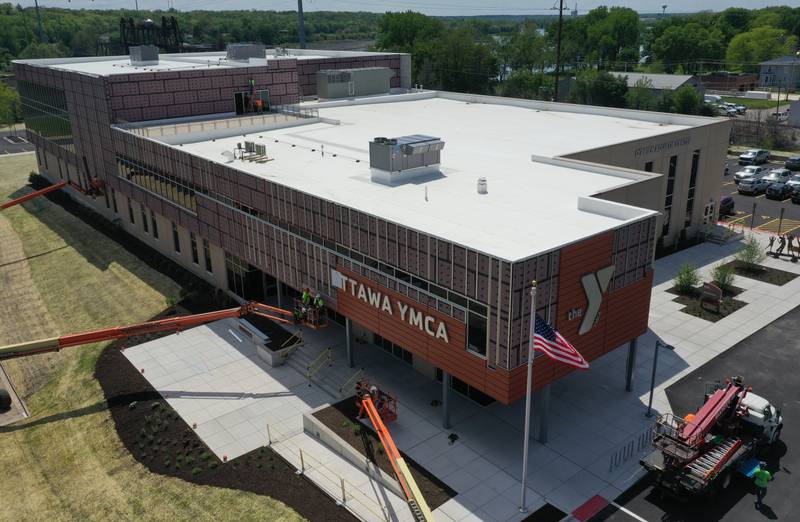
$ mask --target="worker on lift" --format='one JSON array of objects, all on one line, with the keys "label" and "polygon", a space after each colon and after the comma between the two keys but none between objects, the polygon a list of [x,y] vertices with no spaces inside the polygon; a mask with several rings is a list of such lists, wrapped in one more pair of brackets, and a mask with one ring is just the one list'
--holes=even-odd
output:
[{"label": "worker on lift", "polygon": [[320,294],[318,293],[317,293],[314,300],[314,306],[318,309],[316,310],[321,310],[324,306],[324,302]]}]

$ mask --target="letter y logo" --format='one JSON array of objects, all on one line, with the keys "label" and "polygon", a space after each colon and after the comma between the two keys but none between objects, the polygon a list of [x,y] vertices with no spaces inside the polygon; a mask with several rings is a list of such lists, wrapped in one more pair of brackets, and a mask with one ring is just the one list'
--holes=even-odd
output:
[{"label": "letter y logo", "polygon": [[582,335],[588,332],[594,325],[598,315],[603,295],[608,288],[610,281],[615,269],[613,264],[594,273],[584,275],[581,280],[588,302],[587,309],[577,334]]}]

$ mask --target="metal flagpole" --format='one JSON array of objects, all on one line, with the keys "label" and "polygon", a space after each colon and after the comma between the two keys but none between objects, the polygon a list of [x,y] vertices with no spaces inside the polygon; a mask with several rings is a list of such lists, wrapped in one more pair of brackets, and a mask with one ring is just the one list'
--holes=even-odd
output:
[{"label": "metal flagpole", "polygon": [[536,299],[537,283],[535,280],[531,282],[531,288],[530,292],[531,304],[529,336],[529,347],[527,371],[527,388],[525,414],[523,457],[522,469],[521,492],[521,501],[519,509],[521,513],[527,512],[526,503],[526,493],[527,471],[530,427],[530,419],[532,392],[533,376],[533,363],[534,357],[533,340],[535,327]]}]

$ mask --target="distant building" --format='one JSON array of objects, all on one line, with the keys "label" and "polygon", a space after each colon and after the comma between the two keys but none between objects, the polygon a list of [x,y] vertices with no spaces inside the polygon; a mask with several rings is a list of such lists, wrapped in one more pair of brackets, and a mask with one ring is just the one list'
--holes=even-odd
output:
[{"label": "distant building", "polygon": [[736,73],[721,71],[707,74],[700,77],[701,83],[706,90],[729,91],[737,91],[744,92],[756,89],[759,83],[759,75],[755,73]]},{"label": "distant building", "polygon": [[759,84],[761,87],[786,88],[792,90],[800,89],[800,56],[796,55],[789,55],[760,63]]},{"label": "distant building", "polygon": [[684,75],[664,74],[642,73],[630,72],[610,71],[610,74],[620,77],[627,77],[627,84],[629,88],[634,87],[641,80],[649,80],[652,84],[652,91],[656,94],[660,95],[663,91],[674,91],[685,85],[690,85],[695,88],[698,92],[703,93],[704,88],[699,79],[693,75]]}]

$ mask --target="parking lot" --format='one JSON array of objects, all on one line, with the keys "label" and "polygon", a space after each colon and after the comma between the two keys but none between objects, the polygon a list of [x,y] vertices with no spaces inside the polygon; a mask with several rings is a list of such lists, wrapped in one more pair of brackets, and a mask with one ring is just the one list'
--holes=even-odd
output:
[{"label": "parking lot", "polygon": [[23,152],[27,152],[35,150],[34,145],[25,139],[25,130],[19,130],[16,132],[4,131],[0,131],[0,155],[7,154],[11,154]]},{"label": "parking lot", "polygon": [[797,375],[800,370],[800,359],[796,356],[800,348],[800,308],[796,308],[786,314],[667,388],[666,393],[673,411],[680,416],[696,410],[702,402],[705,383],[741,374],[754,392],[765,397],[782,412],[785,422],[780,441],[770,448],[764,458],[775,479],[770,484],[763,508],[757,511],[754,506],[754,487],[751,481],[739,476],[722,492],[710,499],[700,499],[683,503],[676,500],[663,499],[653,491],[651,481],[646,477],[614,501],[621,508],[611,505],[591,521],[632,522],[636,520],[650,522],[657,521],[686,522],[786,520],[791,521],[800,520],[800,505],[796,498],[800,485],[800,455],[795,450],[800,442],[800,426],[797,422],[800,412],[800,403],[797,392]]},{"label": "parking lot", "polygon": [[[784,234],[789,233],[800,234],[800,204],[793,204],[789,197],[781,201],[768,199],[764,194],[756,196],[738,194],[736,183],[733,179],[733,174],[743,167],[739,166],[737,157],[729,156],[726,163],[729,168],[729,174],[723,178],[722,191],[722,197],[731,195],[734,199],[735,216],[720,217],[721,221],[753,228],[767,232]],[[764,165],[771,169],[784,167],[783,162],[772,161]],[[783,218],[781,221],[781,213],[783,209]]]}]

